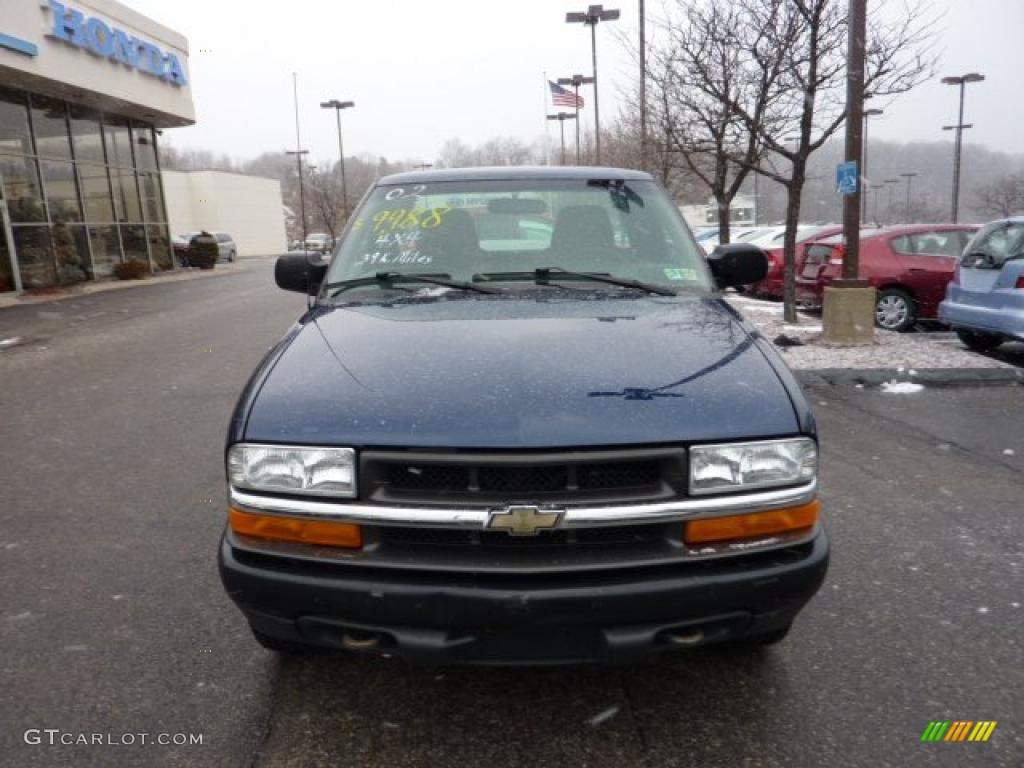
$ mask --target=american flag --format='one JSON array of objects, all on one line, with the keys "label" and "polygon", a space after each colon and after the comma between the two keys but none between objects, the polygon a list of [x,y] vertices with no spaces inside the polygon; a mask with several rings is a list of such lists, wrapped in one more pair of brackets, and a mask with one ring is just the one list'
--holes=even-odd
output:
[{"label": "american flag", "polygon": [[555,106],[559,106],[582,109],[584,106],[584,100],[582,96],[580,97],[575,96],[574,92],[562,87],[555,82],[549,81],[549,85],[551,92],[552,101]]}]

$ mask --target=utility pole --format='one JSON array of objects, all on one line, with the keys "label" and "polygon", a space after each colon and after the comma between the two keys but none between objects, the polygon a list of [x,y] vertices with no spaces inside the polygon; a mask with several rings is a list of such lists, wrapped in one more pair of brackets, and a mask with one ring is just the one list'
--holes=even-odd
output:
[{"label": "utility pole", "polygon": [[586,77],[580,74],[575,74],[571,77],[567,78],[558,78],[556,82],[560,85],[571,85],[574,87],[575,103],[575,121],[576,119],[575,131],[576,165],[581,165],[580,148],[580,130],[579,111],[580,107],[579,86],[594,83],[594,78],[590,77]]},{"label": "utility pole", "polygon": [[905,223],[910,223],[911,184],[913,178],[917,176],[918,172],[906,172],[899,175],[906,179],[906,196],[905,219]]},{"label": "utility pole", "polygon": [[340,101],[336,99],[320,103],[322,108],[335,110],[336,114],[337,128],[339,148],[340,168],[342,187],[343,209],[344,222],[347,222],[349,215],[345,163],[340,116],[342,110],[354,107],[354,101]]},{"label": "utility pole", "polygon": [[621,12],[617,9],[604,10],[603,5],[590,5],[585,12],[571,12],[566,14],[566,23],[582,23],[591,27],[592,57],[592,71],[594,91],[595,141],[596,165],[601,163],[600,140],[599,107],[597,71],[596,40],[596,29],[599,22],[618,20]]},{"label": "utility pole", "polygon": [[973,126],[963,123],[964,113],[965,86],[969,83],[984,81],[985,76],[978,73],[968,73],[961,76],[952,76],[942,78],[941,82],[948,85],[959,85],[959,106],[958,121],[955,126],[943,126],[944,130],[956,129],[952,201],[952,223],[958,223],[958,213],[961,165],[962,137],[962,131]]},{"label": "utility pole", "polygon": [[558,120],[560,125],[561,159],[561,164],[563,167],[566,163],[565,150],[564,121],[567,120],[576,120],[576,115],[572,113],[560,112],[559,113],[546,115],[548,120]]},{"label": "utility pole", "polygon": [[[842,278],[825,287],[823,315],[823,337],[826,342],[843,345],[872,345],[874,338],[875,291],[866,281],[859,278],[859,269],[862,174],[858,172],[856,185],[852,192],[843,196],[843,220],[845,251],[843,257]],[[864,103],[864,80],[866,37],[867,0],[849,0],[846,87],[845,162],[857,164],[862,163],[864,150],[863,133],[865,126]]]}]

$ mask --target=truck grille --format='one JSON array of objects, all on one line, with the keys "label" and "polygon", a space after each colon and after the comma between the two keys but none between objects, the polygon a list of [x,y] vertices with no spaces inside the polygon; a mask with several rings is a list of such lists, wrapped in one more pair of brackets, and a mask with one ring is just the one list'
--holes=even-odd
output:
[{"label": "truck grille", "polygon": [[361,460],[361,484],[368,501],[418,503],[458,503],[489,506],[503,503],[529,501],[592,503],[667,499],[682,495],[685,487],[685,451],[681,448],[658,448],[654,449],[626,449],[619,451],[545,452],[494,454],[467,452],[439,453],[364,451]]},{"label": "truck grille", "polygon": [[454,547],[476,547],[501,550],[518,549],[532,550],[569,547],[576,545],[638,545],[662,541],[666,535],[664,526],[654,525],[632,525],[542,532],[538,536],[522,537],[512,537],[503,532],[411,528],[405,527],[384,527],[380,529],[381,539],[389,544],[408,546]]}]

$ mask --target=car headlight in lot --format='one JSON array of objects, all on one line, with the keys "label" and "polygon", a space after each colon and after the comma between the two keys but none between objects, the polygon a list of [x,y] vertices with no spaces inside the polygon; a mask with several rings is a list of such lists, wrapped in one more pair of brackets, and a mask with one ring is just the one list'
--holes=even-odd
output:
[{"label": "car headlight in lot", "polygon": [[230,448],[228,456],[228,473],[231,486],[259,491],[350,498],[356,496],[355,451],[351,448],[282,446],[273,445],[235,444]]},{"label": "car headlight in lot", "polygon": [[690,493],[696,495],[724,492],[750,490],[795,484],[812,480],[817,474],[817,445],[809,437],[760,442],[693,446],[690,450],[690,468],[689,485]]}]

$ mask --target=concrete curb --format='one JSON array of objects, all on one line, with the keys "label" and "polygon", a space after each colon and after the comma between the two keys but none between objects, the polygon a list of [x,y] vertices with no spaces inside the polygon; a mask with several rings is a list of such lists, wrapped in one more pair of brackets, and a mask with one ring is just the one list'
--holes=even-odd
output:
[{"label": "concrete curb", "polygon": [[28,295],[0,298],[0,311],[7,308],[48,303],[69,299],[78,298],[104,292],[159,285],[169,283],[226,276],[239,273],[242,268],[236,264],[220,264],[212,270],[201,270],[197,269],[179,270],[157,276],[152,276],[139,280],[91,282],[82,283],[59,293],[39,295]]},{"label": "concrete curb", "polygon": [[1011,367],[990,368],[952,368],[916,369],[914,375],[910,375],[907,370],[887,369],[817,369],[795,370],[794,374],[803,386],[852,386],[877,387],[888,381],[910,381],[932,387],[1018,386],[1024,386],[1024,370]]}]

